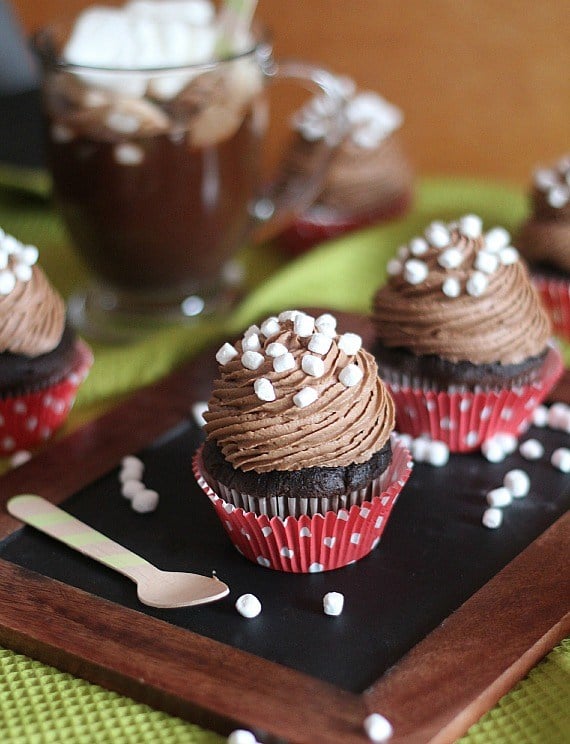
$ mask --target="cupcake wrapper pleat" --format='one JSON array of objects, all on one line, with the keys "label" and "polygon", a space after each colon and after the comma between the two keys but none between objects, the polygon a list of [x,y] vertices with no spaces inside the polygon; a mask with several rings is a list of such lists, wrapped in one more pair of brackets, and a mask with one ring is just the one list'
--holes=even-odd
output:
[{"label": "cupcake wrapper pleat", "polygon": [[86,344],[79,340],[77,344],[78,355],[76,365],[63,379],[44,388],[15,395],[10,395],[0,399],[0,455],[7,455],[21,449],[31,448],[50,438],[55,431],[61,427],[67,418],[75,400],[77,390],[86,377],[93,362],[92,352]]},{"label": "cupcake wrapper pleat", "polygon": [[219,483],[215,490],[208,484],[204,472],[201,447],[196,453],[193,462],[194,474],[199,485],[209,498],[228,536],[239,552],[256,564],[277,570],[300,573],[311,573],[336,569],[363,558],[376,547],[385,528],[391,511],[411,472],[410,452],[394,437],[392,460],[386,471],[366,489],[349,495],[349,504],[337,511],[282,517],[250,511],[227,500],[220,493]]},{"label": "cupcake wrapper pleat", "polygon": [[408,386],[403,379],[396,381],[394,377],[386,381],[396,405],[396,424],[398,431],[417,437],[424,435],[447,444],[451,452],[467,452],[477,450],[484,441],[500,433],[506,433],[520,436],[529,426],[535,409],[544,399],[556,383],[563,371],[562,359],[558,349],[552,345],[549,350],[541,371],[541,377],[533,383],[519,386],[514,385],[508,389],[473,392],[454,389],[438,392]]},{"label": "cupcake wrapper pleat", "polygon": [[558,279],[535,275],[532,278],[533,283],[539,293],[541,300],[551,319],[554,331],[557,335],[570,342],[570,280],[566,279]]}]

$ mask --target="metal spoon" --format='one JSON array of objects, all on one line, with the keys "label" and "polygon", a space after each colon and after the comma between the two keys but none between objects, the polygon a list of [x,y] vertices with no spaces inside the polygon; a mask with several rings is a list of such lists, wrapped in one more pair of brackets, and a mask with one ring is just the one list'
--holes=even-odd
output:
[{"label": "metal spoon", "polygon": [[229,587],[216,578],[192,573],[162,571],[144,559],[90,527],[40,496],[34,495],[20,495],[8,500],[7,509],[10,514],[81,553],[90,557],[126,576],[137,584],[137,596],[142,603],[156,608],[171,608],[203,604],[221,599],[229,593]]}]

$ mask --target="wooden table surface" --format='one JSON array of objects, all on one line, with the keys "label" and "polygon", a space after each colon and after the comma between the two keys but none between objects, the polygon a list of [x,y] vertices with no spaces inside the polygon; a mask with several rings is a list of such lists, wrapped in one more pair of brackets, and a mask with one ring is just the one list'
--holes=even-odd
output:
[{"label": "wooden table surface", "polygon": [[[273,30],[277,55],[298,57],[318,62],[337,72],[352,76],[361,87],[374,89],[402,108],[406,117],[402,134],[420,175],[443,174],[471,175],[527,184],[532,169],[539,163],[548,163],[570,150],[569,132],[570,110],[570,5],[567,0],[478,0],[469,2],[453,0],[408,0],[285,0],[260,0],[257,16]],[[91,4],[88,0],[11,0],[28,33],[53,16]]]}]

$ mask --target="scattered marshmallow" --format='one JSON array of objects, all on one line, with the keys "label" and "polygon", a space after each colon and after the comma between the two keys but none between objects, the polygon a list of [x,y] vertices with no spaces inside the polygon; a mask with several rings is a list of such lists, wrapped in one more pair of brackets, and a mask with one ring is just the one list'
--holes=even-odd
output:
[{"label": "scattered marshmallow", "polygon": [[332,337],[336,336],[336,332],[337,320],[333,315],[328,313],[324,313],[315,320],[315,327],[317,331],[327,336]]},{"label": "scattered marshmallow", "polygon": [[273,402],[276,398],[276,394],[273,386],[271,382],[266,378],[260,378],[254,382],[254,390],[257,397],[261,400],[267,402]]},{"label": "scattered marshmallow", "polygon": [[142,477],[144,470],[144,464],[138,457],[131,455],[122,458],[121,463],[121,474],[128,475],[132,478],[140,479]]},{"label": "scattered marshmallow", "polygon": [[491,490],[486,495],[487,502],[491,507],[500,508],[510,505],[512,502],[512,496],[509,490],[506,487],[502,486]]},{"label": "scattered marshmallow", "polygon": [[144,488],[134,494],[132,498],[131,503],[133,510],[139,513],[148,513],[153,511],[157,508],[159,500],[159,495],[155,490]]},{"label": "scattered marshmallow", "polygon": [[32,458],[32,454],[26,450],[17,450],[10,458],[10,465],[12,468],[16,468],[26,463]]},{"label": "scattered marshmallow", "polygon": [[544,405],[540,405],[533,411],[532,420],[532,424],[537,427],[541,428],[547,426],[548,422],[549,409]]},{"label": "scattered marshmallow", "polygon": [[458,248],[448,248],[439,255],[437,261],[440,266],[445,269],[451,269],[458,268],[463,261],[463,254]]},{"label": "scattered marshmallow", "polygon": [[551,460],[551,464],[560,471],[564,473],[570,473],[570,449],[568,448],[562,447],[557,449],[552,453]]},{"label": "scattered marshmallow", "polygon": [[279,342],[272,342],[266,347],[265,352],[268,356],[275,358],[287,353],[288,349],[285,345]]},{"label": "scattered marshmallow", "polygon": [[319,396],[318,392],[315,388],[309,387],[304,387],[297,393],[293,397],[293,401],[296,406],[300,408],[303,408],[313,403]]},{"label": "scattered marshmallow", "polygon": [[197,425],[202,427],[207,423],[204,417],[204,413],[208,411],[208,403],[205,401],[198,401],[191,406],[192,414]]},{"label": "scattered marshmallow", "polygon": [[319,357],[310,354],[306,354],[302,357],[301,364],[302,370],[307,374],[314,377],[320,377],[324,374],[325,368],[324,361]]},{"label": "scattered marshmallow", "polygon": [[429,251],[429,245],[425,239],[421,237],[415,237],[410,241],[409,246],[410,253],[414,256],[419,256],[423,255]]},{"label": "scattered marshmallow", "polygon": [[413,459],[418,463],[425,462],[427,458],[428,449],[430,440],[424,437],[419,437],[412,440],[411,451]]},{"label": "scattered marshmallow", "polygon": [[315,326],[315,320],[313,317],[303,313],[299,313],[295,316],[294,323],[294,332],[300,337],[309,337],[314,332]]},{"label": "scattered marshmallow", "polygon": [[417,259],[408,259],[404,265],[404,277],[407,282],[414,285],[422,283],[427,277],[429,273],[429,269],[426,263]]},{"label": "scattered marshmallow", "polygon": [[491,507],[484,511],[482,519],[482,524],[486,527],[490,529],[496,529],[501,526],[503,519],[503,512],[499,508]]},{"label": "scattered marshmallow", "polygon": [[261,325],[260,329],[264,336],[268,338],[280,332],[281,328],[278,318],[274,316],[269,316]]},{"label": "scattered marshmallow", "polygon": [[548,413],[547,422],[549,427],[556,430],[564,430],[567,419],[570,413],[570,407],[563,403],[555,403],[549,408]]},{"label": "scattered marshmallow", "polygon": [[544,454],[544,445],[536,439],[528,439],[520,445],[519,450],[520,455],[527,460],[539,460]]},{"label": "scattered marshmallow", "polygon": [[350,356],[355,355],[360,349],[362,345],[362,338],[358,334],[352,333],[343,333],[338,340],[338,348]]},{"label": "scattered marshmallow", "polygon": [[446,296],[451,298],[455,298],[459,296],[461,292],[461,285],[459,280],[455,277],[447,277],[444,281],[442,285],[442,291]]},{"label": "scattered marshmallow", "polygon": [[425,229],[425,236],[431,245],[437,248],[443,248],[448,245],[449,245],[451,237],[447,228],[442,222],[433,222]]},{"label": "scattered marshmallow", "polygon": [[470,214],[460,218],[459,223],[459,230],[466,237],[475,239],[481,236],[483,223],[481,218],[478,215]]},{"label": "scattered marshmallow", "polygon": [[325,354],[329,351],[332,344],[332,338],[329,336],[321,332],[317,332],[312,335],[309,341],[308,346],[308,350],[320,354]]},{"label": "scattered marshmallow", "polygon": [[344,605],[344,595],[341,593],[332,591],[325,594],[323,598],[323,609],[325,614],[331,616],[338,616],[342,613]]},{"label": "scattered marshmallow", "polygon": [[289,321],[294,322],[294,320],[299,311],[295,310],[287,310],[280,313],[278,317],[279,322],[282,323]]},{"label": "scattered marshmallow", "polygon": [[495,438],[502,448],[504,453],[507,455],[514,453],[517,448],[518,441],[515,435],[503,432],[495,434]]},{"label": "scattered marshmallow", "polygon": [[235,602],[235,606],[240,615],[246,618],[253,618],[257,616],[261,613],[262,607],[258,598],[254,595],[250,593],[247,593],[240,596]]},{"label": "scattered marshmallow", "polygon": [[510,244],[511,237],[507,230],[502,227],[496,227],[489,230],[485,235],[485,247],[488,252],[496,253]]},{"label": "scattered marshmallow", "polygon": [[520,498],[524,497],[529,493],[530,487],[530,479],[527,473],[521,469],[515,469],[506,473],[503,480],[503,484],[510,492],[514,498]]},{"label": "scattered marshmallow", "polygon": [[361,368],[354,364],[349,364],[339,372],[339,381],[346,387],[352,387],[358,384],[363,379],[363,373]]},{"label": "scattered marshmallow", "polygon": [[241,357],[241,362],[244,367],[252,371],[256,370],[263,364],[264,358],[262,354],[258,352],[254,351],[245,351]]},{"label": "scattered marshmallow", "polygon": [[491,463],[498,463],[505,459],[506,453],[496,437],[491,437],[483,442],[481,446],[481,451],[484,457]]},{"label": "scattered marshmallow", "polygon": [[476,269],[486,274],[493,274],[497,269],[499,265],[499,260],[496,255],[490,252],[481,250],[477,255],[474,265]]},{"label": "scattered marshmallow", "polygon": [[515,263],[519,260],[519,254],[516,248],[508,246],[500,250],[499,257],[501,264],[506,265],[511,265]]},{"label": "scattered marshmallow", "polygon": [[283,354],[274,358],[273,361],[273,368],[275,372],[280,373],[288,371],[294,369],[296,365],[294,356],[289,352]]},{"label": "scattered marshmallow", "polygon": [[242,340],[242,351],[260,351],[261,347],[260,339],[258,333],[253,332],[248,335],[244,336]]},{"label": "scattered marshmallow", "polygon": [[220,348],[217,352],[215,356],[217,362],[221,365],[225,365],[237,356],[238,356],[238,352],[236,348],[231,344],[226,342]]},{"label": "scattered marshmallow", "polygon": [[448,463],[450,454],[449,447],[444,442],[435,440],[428,443],[426,462],[435,467],[440,467],[444,466]]},{"label": "scattered marshmallow", "polygon": [[122,484],[121,492],[124,497],[130,500],[138,493],[146,488],[143,482],[135,479],[125,480]]},{"label": "scattered marshmallow", "polygon": [[363,725],[368,738],[375,744],[382,744],[385,742],[389,741],[393,734],[393,728],[390,722],[382,715],[378,713],[372,713],[365,718]]},{"label": "scattered marshmallow", "polygon": [[478,271],[474,271],[467,280],[466,285],[466,290],[469,295],[476,297],[483,295],[487,288],[488,284],[488,280],[484,273]]},{"label": "scattered marshmallow", "polygon": [[247,730],[243,729],[238,729],[229,734],[227,740],[227,744],[258,744],[255,735],[251,732]]}]

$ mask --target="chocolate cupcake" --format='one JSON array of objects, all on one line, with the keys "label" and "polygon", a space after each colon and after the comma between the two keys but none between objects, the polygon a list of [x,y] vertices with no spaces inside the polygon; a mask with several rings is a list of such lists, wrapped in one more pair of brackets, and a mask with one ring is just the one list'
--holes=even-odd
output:
[{"label": "chocolate cupcake", "polygon": [[390,439],[394,424],[394,405],[378,374],[374,358],[362,348],[360,337],[353,333],[337,334],[335,319],[329,313],[316,319],[301,312],[287,311],[249,329],[234,345],[224,344],[216,355],[221,369],[205,414],[207,438],[195,461],[195,472],[201,485],[209,495],[232,541],[249,558],[270,567],[291,571],[325,570],[338,567],[367,554],[378,541],[390,510],[409,473],[409,454],[397,440]]},{"label": "chocolate cupcake", "polygon": [[503,228],[495,228],[483,234],[481,218],[468,214],[453,224],[432,223],[421,237],[413,238],[388,265],[388,281],[374,296],[372,314],[377,340],[374,350],[380,371],[396,399],[398,429],[417,436],[425,434],[444,441],[455,451],[475,449],[486,439],[499,432],[518,434],[527,426],[534,408],[551,388],[561,372],[560,354],[550,343],[551,328],[549,320],[529,279],[527,268]]},{"label": "chocolate cupcake", "polygon": [[0,453],[7,454],[17,449],[31,447],[48,438],[65,420],[73,403],[77,389],[92,363],[91,351],[66,324],[64,301],[54,289],[37,263],[38,251],[34,246],[26,246],[0,230]]},{"label": "chocolate cupcake", "polygon": [[533,281],[539,292],[542,300],[552,319],[554,332],[570,341],[570,155],[566,155],[550,168],[541,168],[535,171],[530,196],[531,213],[522,226],[516,242],[521,252],[530,265]]},{"label": "chocolate cupcake", "polygon": [[[342,82],[348,99],[346,108],[347,128],[346,135],[330,161],[323,187],[314,204],[293,223],[279,238],[280,244],[290,253],[299,253],[324,240],[361,227],[401,216],[411,206],[413,190],[413,172],[398,133],[403,121],[402,112],[379,95],[370,91],[354,93],[354,82],[344,78]],[[284,159],[284,168],[288,175],[315,171],[315,160],[319,155],[320,146],[328,131],[328,113],[321,98],[313,98],[293,119],[294,137]]]}]

